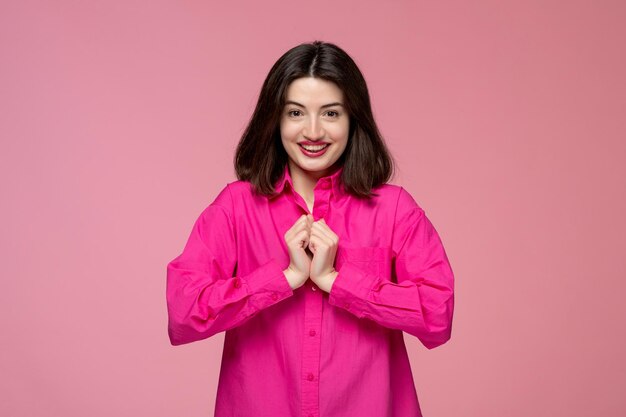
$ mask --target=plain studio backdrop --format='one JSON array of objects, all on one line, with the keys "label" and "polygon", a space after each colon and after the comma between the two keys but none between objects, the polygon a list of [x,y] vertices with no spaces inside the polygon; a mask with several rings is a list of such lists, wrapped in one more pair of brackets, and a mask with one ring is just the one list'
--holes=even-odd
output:
[{"label": "plain studio backdrop", "polygon": [[404,186],[425,210],[442,237],[456,276],[455,314],[451,341],[429,352],[416,338],[404,334],[424,417],[576,417],[625,415],[626,255],[625,25],[626,9],[621,1],[321,1],[313,2],[117,1],[3,1],[0,7],[0,148],[2,288],[1,304],[0,411],[1,416],[211,416],[213,411],[224,334],[176,348],[167,341],[166,264],[181,252],[194,220],[227,182],[236,180],[231,159],[268,70],[283,52],[299,43],[322,39],[343,47],[361,67],[369,86],[376,119],[400,169],[392,182]]}]

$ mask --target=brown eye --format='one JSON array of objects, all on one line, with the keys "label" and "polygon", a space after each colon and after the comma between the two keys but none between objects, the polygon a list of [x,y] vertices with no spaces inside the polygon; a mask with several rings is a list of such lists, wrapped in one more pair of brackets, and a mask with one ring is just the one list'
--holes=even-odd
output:
[{"label": "brown eye", "polygon": [[330,111],[326,113],[330,115],[330,116],[334,118],[334,117],[338,117],[339,116],[338,112],[334,111]]},{"label": "brown eye", "polygon": [[[297,116],[301,113],[300,112],[299,110],[292,110],[288,112],[288,115],[293,116]],[[294,114],[294,113],[298,113],[299,114]]]}]

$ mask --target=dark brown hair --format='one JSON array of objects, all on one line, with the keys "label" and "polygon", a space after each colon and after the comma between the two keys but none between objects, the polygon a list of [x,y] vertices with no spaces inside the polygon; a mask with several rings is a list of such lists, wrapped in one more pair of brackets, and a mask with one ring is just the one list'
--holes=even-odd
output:
[{"label": "dark brown hair", "polygon": [[288,161],[288,155],[282,144],[280,133],[280,119],[286,97],[288,87],[292,81],[302,77],[317,77],[334,83],[343,91],[346,110],[349,116],[349,139],[344,151],[336,163],[344,167],[340,177],[347,193],[362,197],[369,197],[372,193],[371,189],[387,182],[392,176],[396,164],[386,146],[373,117],[368,89],[364,77],[351,57],[335,44],[319,41],[304,43],[292,48],[279,58],[268,73],[261,89],[256,107],[236,149],[234,160],[237,179],[249,181],[256,192],[268,196],[275,194],[273,186],[282,174],[285,165]]}]

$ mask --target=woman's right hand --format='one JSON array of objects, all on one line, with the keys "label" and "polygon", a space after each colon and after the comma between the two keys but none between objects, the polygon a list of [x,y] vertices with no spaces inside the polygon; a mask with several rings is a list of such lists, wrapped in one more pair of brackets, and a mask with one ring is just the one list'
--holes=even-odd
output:
[{"label": "woman's right hand", "polygon": [[288,268],[283,271],[292,289],[296,289],[303,285],[309,277],[310,266],[313,255],[308,248],[309,241],[313,219],[311,214],[305,215],[303,214],[284,235],[285,241],[289,250],[290,262]]}]

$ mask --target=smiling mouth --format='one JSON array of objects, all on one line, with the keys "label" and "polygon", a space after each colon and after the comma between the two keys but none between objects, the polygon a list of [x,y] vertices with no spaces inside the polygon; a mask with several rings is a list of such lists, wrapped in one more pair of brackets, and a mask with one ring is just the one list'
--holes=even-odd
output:
[{"label": "smiling mouth", "polygon": [[318,152],[330,146],[330,144],[326,143],[328,144],[320,145],[314,145],[316,146],[311,145],[307,145],[297,144],[301,147],[306,150],[310,152]]}]

